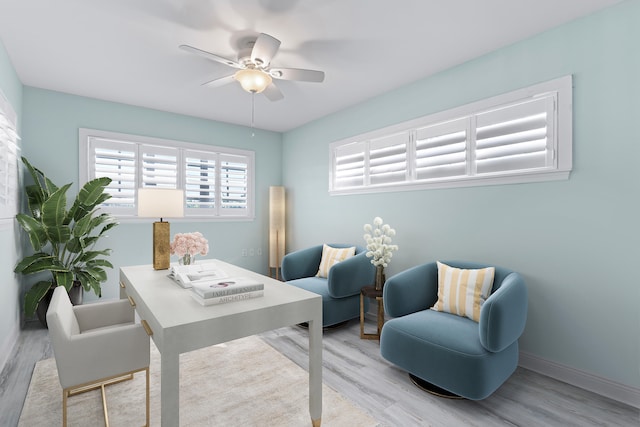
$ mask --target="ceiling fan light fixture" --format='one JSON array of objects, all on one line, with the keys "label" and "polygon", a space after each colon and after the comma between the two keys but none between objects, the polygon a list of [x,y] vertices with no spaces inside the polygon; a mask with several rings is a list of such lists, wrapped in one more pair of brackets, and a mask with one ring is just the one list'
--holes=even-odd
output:
[{"label": "ceiling fan light fixture", "polygon": [[272,83],[272,79],[270,75],[260,70],[252,68],[249,68],[237,71],[234,75],[234,77],[240,84],[245,91],[252,93],[261,93],[268,86]]}]

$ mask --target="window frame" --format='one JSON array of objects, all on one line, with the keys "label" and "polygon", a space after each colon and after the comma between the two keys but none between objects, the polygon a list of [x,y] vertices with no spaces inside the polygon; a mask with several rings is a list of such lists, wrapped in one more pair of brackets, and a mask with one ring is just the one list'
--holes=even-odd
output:
[{"label": "window frame", "polygon": [[[100,207],[104,211],[110,213],[122,221],[133,221],[139,218],[137,214],[137,189],[142,186],[143,172],[143,164],[142,153],[167,153],[172,151],[176,153],[176,188],[185,190],[186,182],[186,156],[195,153],[202,153],[209,158],[216,159],[215,168],[215,208],[205,208],[187,207],[187,199],[185,194],[185,207],[184,214],[185,218],[212,221],[247,221],[255,219],[255,152],[248,150],[180,141],[144,136],[83,128],[79,128],[79,176],[80,186],[95,177],[95,166],[92,162],[93,151],[90,140],[95,137],[104,146],[111,142],[115,146],[121,144],[130,144],[134,147],[135,169],[133,207]],[[220,208],[221,192],[220,170],[221,158],[229,157],[246,160],[246,207],[236,214],[230,209]]]},{"label": "window frame", "polygon": [[[329,146],[330,164],[329,169],[329,195],[341,195],[446,188],[537,182],[568,179],[572,168],[572,94],[573,88],[572,75],[562,77],[422,117],[333,142]],[[547,150],[551,153],[551,164],[544,167],[476,174],[476,118],[507,107],[516,107],[523,103],[546,98],[552,99],[553,105],[552,117],[549,117]],[[446,126],[461,120],[466,121],[465,175],[424,179],[418,179],[416,143],[418,133],[429,127]],[[406,177],[404,181],[378,184],[372,184],[368,181],[369,157],[368,153],[370,141],[383,140],[403,133],[407,135]],[[349,152],[350,148],[363,145],[363,186],[339,187],[337,171],[339,152]]]}]

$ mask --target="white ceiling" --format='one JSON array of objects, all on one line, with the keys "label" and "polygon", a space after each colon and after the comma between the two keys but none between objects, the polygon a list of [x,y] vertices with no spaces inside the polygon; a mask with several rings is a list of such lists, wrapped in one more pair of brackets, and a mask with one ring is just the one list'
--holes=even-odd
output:
[{"label": "white ceiling", "polygon": [[239,0],[0,0],[0,38],[22,83],[30,86],[248,126],[251,122],[251,95],[243,91],[236,82],[216,89],[200,85],[204,82],[233,73],[233,68],[178,50],[179,44],[188,44],[232,59],[236,58],[237,43],[244,37],[264,32],[281,40],[280,50],[272,61],[273,66],[324,70],[327,76],[323,83],[276,81],[285,98],[271,103],[262,95],[255,95],[255,127],[283,132],[362,101],[619,2],[613,0]]}]

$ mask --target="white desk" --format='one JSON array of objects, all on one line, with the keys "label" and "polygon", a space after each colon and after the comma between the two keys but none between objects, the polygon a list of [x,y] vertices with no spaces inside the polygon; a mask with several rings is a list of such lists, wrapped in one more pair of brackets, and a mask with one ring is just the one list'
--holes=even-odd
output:
[{"label": "white desk", "polygon": [[208,260],[215,262],[228,276],[239,276],[252,277],[264,283],[264,297],[218,305],[204,306],[197,303],[190,295],[191,290],[182,288],[167,277],[168,270],[155,270],[149,265],[122,267],[120,271],[121,298],[130,297],[140,318],[147,322],[153,333],[152,337],[161,355],[161,426],[179,427],[179,354],[274,329],[309,321],[309,409],[313,426],[320,426],[322,406],[322,301],[319,295],[297,288],[256,273],[216,260]]}]

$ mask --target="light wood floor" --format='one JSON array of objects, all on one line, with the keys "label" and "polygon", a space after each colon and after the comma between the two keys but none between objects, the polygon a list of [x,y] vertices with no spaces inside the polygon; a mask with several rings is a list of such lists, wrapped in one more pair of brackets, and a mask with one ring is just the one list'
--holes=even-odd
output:
[{"label": "light wood floor", "polygon": [[[324,332],[323,381],[379,421],[381,426],[621,426],[640,426],[640,410],[521,368],[500,388],[491,396],[483,401],[453,400],[436,397],[422,391],[413,385],[404,372],[388,363],[380,356],[378,340],[359,340],[359,323],[351,320],[345,327]],[[0,377],[0,427],[16,426],[20,415],[34,365],[39,360],[53,356],[46,330],[41,328],[37,322],[30,322],[21,333],[18,343]],[[299,327],[288,327],[262,334],[263,339],[303,368],[307,369],[307,331]],[[374,328],[373,318],[367,326]]]}]

